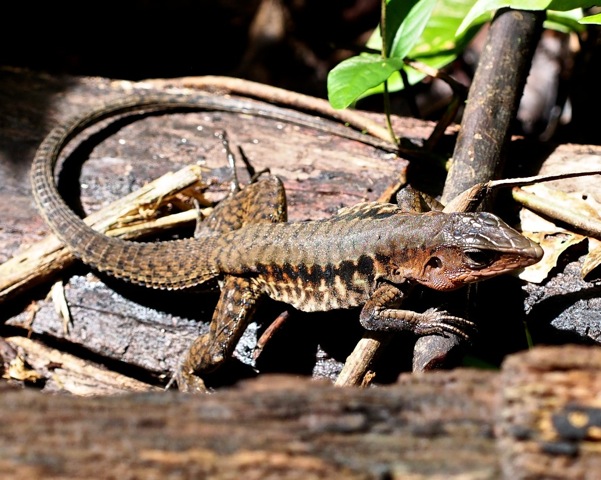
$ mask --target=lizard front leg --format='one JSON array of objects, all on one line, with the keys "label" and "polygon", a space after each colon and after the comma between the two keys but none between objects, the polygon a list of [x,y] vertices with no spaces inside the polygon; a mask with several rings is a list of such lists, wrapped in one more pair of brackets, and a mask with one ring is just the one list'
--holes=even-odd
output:
[{"label": "lizard front leg", "polygon": [[466,327],[472,329],[476,326],[473,323],[460,317],[453,316],[446,312],[432,308],[420,313],[408,310],[398,309],[405,294],[397,286],[390,284],[382,284],[365,304],[360,315],[360,321],[363,327],[368,330],[393,332],[394,331],[410,331],[420,336],[425,335],[444,335],[448,333],[455,334],[467,339],[468,335],[463,331]]},{"label": "lizard front leg", "polygon": [[223,283],[220,297],[212,318],[209,331],[195,340],[187,352],[176,374],[178,388],[182,391],[189,391],[205,392],[206,388],[202,376],[215,370],[227,360],[231,355],[254,313],[258,299],[261,297],[261,291],[252,278],[227,276]]}]

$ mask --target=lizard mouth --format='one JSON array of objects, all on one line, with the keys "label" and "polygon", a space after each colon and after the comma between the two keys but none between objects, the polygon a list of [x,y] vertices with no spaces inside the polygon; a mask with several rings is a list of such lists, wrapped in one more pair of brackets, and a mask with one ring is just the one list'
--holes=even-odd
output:
[{"label": "lizard mouth", "polygon": [[539,251],[535,249],[531,255],[525,256],[524,254],[508,255],[500,255],[498,259],[492,264],[485,268],[480,270],[473,269],[462,279],[464,282],[469,283],[517,270],[537,263],[542,257],[542,248],[538,247]]}]

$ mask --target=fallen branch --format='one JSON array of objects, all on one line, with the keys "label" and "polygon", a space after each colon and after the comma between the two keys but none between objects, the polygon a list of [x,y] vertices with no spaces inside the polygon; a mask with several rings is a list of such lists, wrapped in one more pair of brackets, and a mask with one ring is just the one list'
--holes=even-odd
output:
[{"label": "fallen branch", "polygon": [[310,111],[352,126],[356,129],[368,133],[374,137],[392,144],[388,131],[382,126],[359,112],[348,109],[338,110],[332,108],[328,101],[283,89],[243,79],[220,76],[200,76],[198,77],[183,77],[175,79],[149,79],[145,81],[151,84],[156,88],[164,88],[168,86],[175,86],[193,89],[200,89],[215,93],[227,93],[240,95],[265,101],[271,103],[283,105],[299,110]]}]

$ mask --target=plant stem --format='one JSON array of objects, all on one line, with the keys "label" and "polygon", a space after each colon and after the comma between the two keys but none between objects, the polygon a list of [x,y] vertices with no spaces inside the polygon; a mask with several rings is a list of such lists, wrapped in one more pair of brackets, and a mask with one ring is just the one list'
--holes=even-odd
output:
[{"label": "plant stem", "polygon": [[[387,79],[384,83],[384,90],[383,94],[384,110],[386,121],[386,125],[391,139],[394,144],[398,146],[400,142],[399,138],[395,134],[392,125],[391,118],[390,97],[388,87],[388,83]],[[386,38],[386,7],[387,5],[386,0],[381,0],[381,15],[380,26],[381,42],[382,46],[381,51],[381,55],[384,60],[388,58],[388,46]]]},{"label": "plant stem", "polygon": [[388,82],[387,79],[384,83],[383,102],[384,100],[384,110],[386,121],[386,125],[391,138],[392,142],[398,146],[400,143],[400,139],[395,135],[392,124],[391,119],[391,115],[390,98],[388,88]]},{"label": "plant stem", "polygon": [[[515,115],[542,28],[544,12],[501,9],[497,13],[490,29],[469,93],[453,157],[452,165],[446,180],[441,202],[446,205],[456,196],[478,183],[483,183],[500,176],[502,172],[504,151],[511,134],[510,127]],[[427,336],[418,339],[414,351],[414,370],[428,370],[432,366],[449,365],[452,360],[452,353],[461,347],[456,337]],[[444,295],[448,302],[456,302],[456,308],[467,308],[469,301],[457,293]]]}]

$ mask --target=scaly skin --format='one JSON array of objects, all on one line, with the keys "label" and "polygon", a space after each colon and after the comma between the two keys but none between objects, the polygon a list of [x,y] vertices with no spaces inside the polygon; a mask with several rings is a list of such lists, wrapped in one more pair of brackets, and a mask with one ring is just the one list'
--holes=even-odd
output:
[{"label": "scaly skin", "polygon": [[57,191],[54,180],[54,169],[61,151],[76,134],[101,120],[120,114],[140,111],[209,110],[237,111],[279,118],[324,129],[315,119],[273,107],[259,111],[241,101],[203,96],[176,96],[159,94],[128,98],[105,106],[52,131],[39,148],[32,166],[33,192],[40,211],[52,229],[77,257],[98,270],[151,288],[177,289],[195,287],[213,279],[222,279],[222,295],[214,315],[210,332],[193,343],[177,375],[180,388],[202,390],[204,385],[198,375],[214,369],[228,358],[261,298],[267,296],[304,311],[323,311],[364,305],[360,320],[366,328],[384,330],[409,329],[420,335],[451,332],[465,336],[464,329],[472,326],[471,322],[434,310],[418,313],[397,309],[407,285],[420,284],[438,290],[449,290],[535,263],[542,257],[542,249],[491,213],[408,212],[394,204],[364,203],[345,209],[330,219],[298,223],[286,223],[286,205],[284,188],[276,177],[267,177],[222,202],[198,232],[197,238],[155,243],[140,243],[107,237],[92,230],[68,208]]}]

